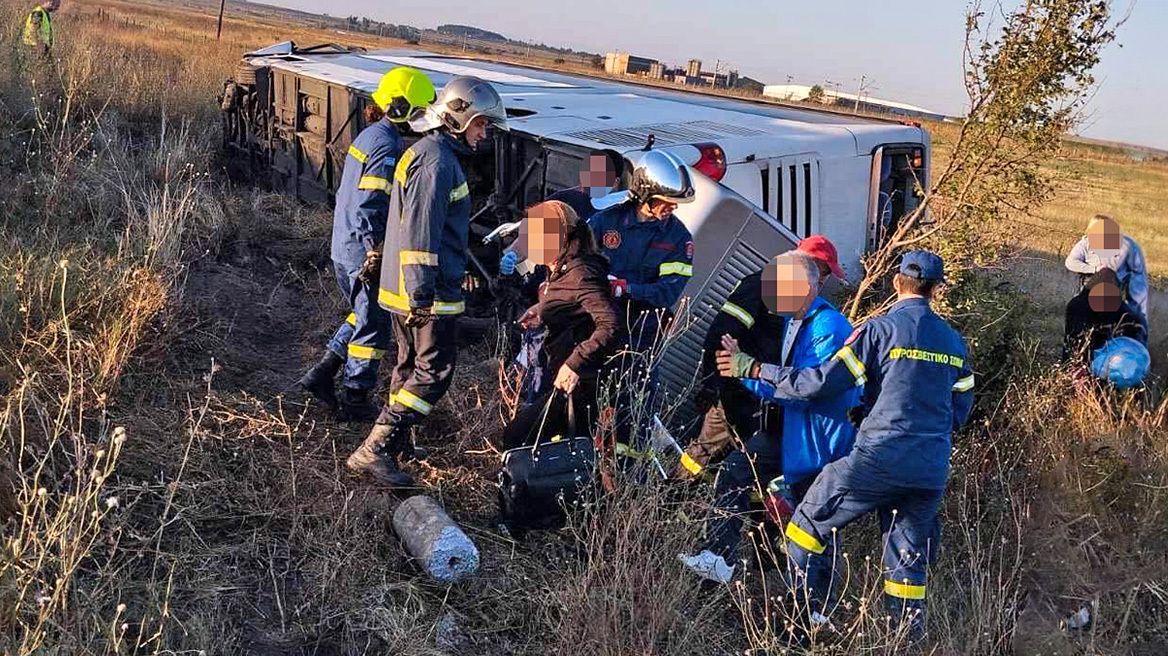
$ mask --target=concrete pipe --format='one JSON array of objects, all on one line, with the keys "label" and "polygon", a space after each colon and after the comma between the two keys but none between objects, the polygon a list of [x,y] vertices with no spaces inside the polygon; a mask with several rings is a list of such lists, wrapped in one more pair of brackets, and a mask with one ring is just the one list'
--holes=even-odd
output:
[{"label": "concrete pipe", "polygon": [[391,521],[395,532],[403,541],[407,550],[420,564],[423,570],[432,578],[442,583],[454,583],[474,573],[479,565],[479,551],[470,539],[447,514],[438,502],[428,497],[419,495],[409,498],[398,507]]}]

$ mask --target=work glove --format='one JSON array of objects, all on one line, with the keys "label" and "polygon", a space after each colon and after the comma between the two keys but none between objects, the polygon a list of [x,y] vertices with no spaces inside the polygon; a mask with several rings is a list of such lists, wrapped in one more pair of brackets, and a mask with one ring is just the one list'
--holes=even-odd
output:
[{"label": "work glove", "polygon": [[357,276],[360,281],[368,285],[372,285],[379,281],[382,258],[380,250],[370,250],[366,252],[365,259]]},{"label": "work glove", "polygon": [[719,372],[722,376],[738,378],[753,378],[757,359],[741,351],[733,353],[724,350],[717,353],[717,364]]},{"label": "work glove", "polygon": [[620,299],[628,295],[629,289],[629,284],[626,279],[609,276],[610,288],[613,299]]},{"label": "work glove", "polygon": [[518,259],[517,254],[513,251],[507,251],[501,258],[499,266],[499,271],[501,275],[510,275],[514,273]]},{"label": "work glove", "polygon": [[408,313],[405,322],[406,326],[412,328],[419,328],[424,326],[429,323],[432,318],[432,309],[429,305],[425,307],[411,308]]}]

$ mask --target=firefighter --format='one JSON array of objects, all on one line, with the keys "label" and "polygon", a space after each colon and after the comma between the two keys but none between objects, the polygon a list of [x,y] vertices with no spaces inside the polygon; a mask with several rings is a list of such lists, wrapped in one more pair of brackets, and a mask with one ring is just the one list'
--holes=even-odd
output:
[{"label": "firefighter", "polygon": [[23,32],[23,40],[26,45],[33,47],[40,45],[42,49],[42,54],[47,55],[53,46],[54,36],[51,14],[59,9],[60,4],[59,0],[49,0],[33,8],[27,17]]},{"label": "firefighter", "polygon": [[593,203],[599,210],[588,222],[609,263],[611,293],[617,305],[621,331],[626,343],[617,366],[621,372],[615,398],[616,453],[646,463],[649,455],[644,452],[658,403],[653,362],[654,354],[660,352],[659,337],[672,318],[672,309],[678,302],[692,274],[694,244],[689,230],[673,213],[679,204],[693,202],[695,191],[687,167],[672,154],[650,150],[642,155],[633,167],[628,190],[598,199]]},{"label": "firefighter", "polygon": [[[367,106],[366,117],[371,124],[360,133],[348,150],[335,204],[331,253],[337,283],[351,310],[346,320],[338,327],[321,360],[299,381],[299,385],[334,410],[342,421],[372,421],[379,410],[369,396],[376,386],[379,364],[390,344],[390,321],[376,301],[381,248],[388,216],[392,173],[404,147],[397,126],[415,116],[435,99],[433,83],[423,73],[413,68],[399,67],[385,73],[373,95],[374,104]],[[338,399],[332,379],[344,365],[343,385]]]},{"label": "firefighter", "polygon": [[457,350],[457,319],[464,309],[461,286],[466,272],[470,207],[467,178],[459,162],[459,155],[470,156],[489,136],[490,128],[506,129],[506,113],[501,97],[489,83],[472,76],[454,76],[414,127],[429,133],[403,154],[395,167],[378,298],[380,305],[388,311],[398,352],[388,401],[361,447],[348,457],[347,466],[356,473],[366,473],[393,487],[411,487],[414,480],[399,467],[402,461],[412,456],[410,428],[424,420],[447,390],[453,376]]},{"label": "firefighter", "polygon": [[[773,310],[773,306],[764,299],[763,274],[761,270],[744,278],[736,285],[712,322],[705,338],[699,387],[695,397],[695,406],[704,416],[700,434],[686,447],[676,477],[684,479],[700,476],[711,463],[731,448],[734,436],[745,440],[766,427],[778,431],[781,427],[780,414],[775,404],[761,403],[759,397],[745,388],[739,380],[721,376],[717,370],[715,355],[721,348],[723,336],[729,336],[738,342],[742,350],[754,355],[762,362],[782,362],[781,351],[783,343],[778,337],[785,334],[787,319]],[[831,241],[822,235],[812,235],[798,242],[797,251],[814,258],[818,268],[819,292],[831,275],[843,281],[844,273],[839,263],[837,250]]]},{"label": "firefighter", "polygon": [[611,266],[611,288],[629,330],[632,350],[643,353],[655,344],[660,327],[665,323],[691,277],[694,246],[690,232],[673,213],[679,204],[693,202],[694,188],[687,167],[673,155],[659,151],[649,151],[644,154],[634,167],[629,190],[598,199],[593,205],[605,208],[592,216],[589,223]]},{"label": "firefighter", "polygon": [[812,626],[826,624],[833,568],[838,550],[836,532],[871,511],[877,512],[883,534],[886,602],[896,618],[908,622],[909,635],[915,639],[923,634],[927,585],[926,566],[936,558],[941,530],[937,515],[948,479],[952,431],[964,424],[972,407],[974,380],[963,338],[930,309],[930,300],[943,278],[943,262],[936,254],[914,250],[904,255],[893,283],[898,299],[885,316],[872,319],[856,330],[830,361],[818,367],[799,369],[759,363],[746,353],[719,353],[719,369],[734,377],[758,379],[774,386],[774,397],[794,401],[829,397],[863,385],[863,417],[852,453],[827,465],[812,484],[787,526],[788,552],[795,567],[794,589],[803,592],[798,606]]}]

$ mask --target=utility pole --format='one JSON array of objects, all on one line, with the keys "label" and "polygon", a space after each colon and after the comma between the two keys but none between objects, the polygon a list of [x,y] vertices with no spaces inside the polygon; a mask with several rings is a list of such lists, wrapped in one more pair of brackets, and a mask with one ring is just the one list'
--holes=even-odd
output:
[{"label": "utility pole", "polygon": [[217,40],[221,40],[221,37],[225,7],[226,0],[221,0],[221,5],[219,14],[218,19]]},{"label": "utility pole", "polygon": [[853,114],[858,114],[859,105],[866,91],[874,81],[867,79],[866,75],[862,75],[860,79],[860,83],[857,94],[854,110]]}]

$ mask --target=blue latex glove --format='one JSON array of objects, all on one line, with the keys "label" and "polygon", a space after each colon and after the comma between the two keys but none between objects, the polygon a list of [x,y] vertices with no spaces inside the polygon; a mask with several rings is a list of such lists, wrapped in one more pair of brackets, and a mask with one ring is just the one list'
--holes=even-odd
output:
[{"label": "blue latex glove", "polygon": [[517,254],[513,251],[507,251],[502,257],[500,261],[499,270],[501,275],[510,275],[514,273],[518,259]]}]

